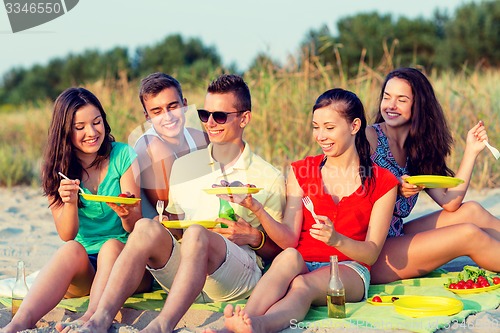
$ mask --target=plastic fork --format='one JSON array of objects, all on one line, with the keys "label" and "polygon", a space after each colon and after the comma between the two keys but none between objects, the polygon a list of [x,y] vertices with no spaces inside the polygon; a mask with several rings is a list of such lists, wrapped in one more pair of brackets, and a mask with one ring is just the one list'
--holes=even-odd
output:
[{"label": "plastic fork", "polygon": [[487,148],[490,150],[494,157],[498,160],[500,157],[500,151],[496,148],[492,146],[487,142],[489,141],[483,141]]},{"label": "plastic fork", "polygon": [[158,200],[156,204],[156,209],[159,215],[159,222],[162,222],[163,218],[164,206],[164,201],[162,200]]},{"label": "plastic fork", "polygon": [[[67,180],[71,180],[70,178],[60,172],[57,173],[62,177]],[[79,186],[79,189],[82,194],[85,194],[83,189]]]},{"label": "plastic fork", "polygon": [[303,198],[302,199],[303,203],[307,210],[309,210],[313,217],[316,222],[317,223],[321,223],[317,217],[317,216],[314,211],[314,207],[313,203],[309,197],[307,196]]}]

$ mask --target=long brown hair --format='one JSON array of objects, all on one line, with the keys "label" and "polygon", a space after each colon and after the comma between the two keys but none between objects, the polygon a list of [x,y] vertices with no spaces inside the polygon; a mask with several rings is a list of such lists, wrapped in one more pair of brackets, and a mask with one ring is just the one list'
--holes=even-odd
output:
[{"label": "long brown hair", "polygon": [[[51,123],[48,132],[48,140],[44,150],[41,177],[42,177],[42,188],[45,195],[54,198],[50,203],[50,207],[55,204],[58,206],[63,204],[60,196],[58,190],[61,179],[57,172],[61,172],[66,175],[71,179],[77,179],[82,180],[83,173],[86,172],[75,152],[75,148],[71,141],[71,135],[73,128],[74,117],[76,112],[85,105],[93,105],[100,111],[105,129],[104,141],[98,151],[95,159],[90,166],[98,165],[102,162],[109,158],[112,146],[111,142],[115,142],[115,138],[111,135],[111,129],[106,119],[106,114],[100,102],[94,94],[83,88],[77,88],[73,87],[67,89],[60,94],[55,101]],[[81,201],[78,206],[81,207]]]},{"label": "long brown hair", "polygon": [[375,123],[379,123],[384,122],[380,108],[380,104],[383,98],[385,89],[387,82],[393,78],[399,78],[406,81],[411,87],[414,99],[412,107],[411,123],[409,133],[404,146],[407,152],[408,158],[408,170],[411,175],[434,175],[453,176],[454,172],[446,165],[446,158],[450,154],[453,140],[441,106],[436,97],[432,86],[427,77],[418,70],[413,68],[399,68],[389,73],[385,79],[380,95],[379,108]]},{"label": "long brown hair", "polygon": [[336,105],[335,109],[343,118],[352,123],[354,119],[359,118],[361,122],[361,126],[355,137],[355,146],[360,159],[359,174],[362,186],[365,186],[365,180],[369,186],[374,183],[373,172],[373,163],[370,157],[370,145],[367,139],[365,131],[367,124],[364,107],[357,95],[350,91],[339,88],[334,88],[325,92],[318,97],[313,108],[313,114],[317,109],[326,107],[332,105]]}]

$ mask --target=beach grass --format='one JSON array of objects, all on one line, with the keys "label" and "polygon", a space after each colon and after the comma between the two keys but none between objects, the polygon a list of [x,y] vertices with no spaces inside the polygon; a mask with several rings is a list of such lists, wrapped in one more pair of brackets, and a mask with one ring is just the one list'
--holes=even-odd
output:
[{"label": "beach grass", "polygon": [[[252,123],[246,130],[245,139],[258,154],[286,173],[290,162],[320,152],[311,135],[311,110],[316,98],[325,90],[338,87],[354,91],[364,103],[369,123],[371,123],[378,108],[378,101],[381,85],[385,76],[392,68],[385,66],[374,69],[361,65],[358,75],[352,78],[332,67],[322,65],[312,56],[306,61],[279,69],[267,67],[247,72],[245,78],[251,90],[253,106]],[[457,170],[463,154],[467,132],[479,119],[485,122],[491,144],[500,146],[500,84],[500,71],[493,69],[473,69],[460,72],[426,73],[433,85],[444,110],[455,141],[454,149],[449,159],[449,165],[453,170]],[[51,114],[52,100],[32,105],[0,109],[0,186],[28,185],[39,186],[40,160],[46,140]],[[124,78],[113,81],[100,81],[84,85],[100,99],[107,113],[113,134],[118,141],[127,142],[131,130],[145,121],[138,95],[139,82],[129,82]],[[500,187],[500,165],[486,149],[478,157],[470,186],[475,189]],[[195,85],[184,85],[183,90],[190,104],[202,106],[206,87],[213,77],[207,77],[206,82]]]}]

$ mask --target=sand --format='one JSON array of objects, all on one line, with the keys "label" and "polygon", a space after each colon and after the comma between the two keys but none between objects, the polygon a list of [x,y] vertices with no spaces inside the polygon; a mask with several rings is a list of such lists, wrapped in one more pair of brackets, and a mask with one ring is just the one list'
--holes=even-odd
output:
[{"label": "sand", "polygon": [[[50,258],[55,251],[62,243],[56,232],[46,198],[42,196],[40,190],[27,187],[17,187],[9,189],[0,188],[0,280],[15,277],[17,260],[24,260],[26,264],[26,273],[30,274],[40,269]],[[177,327],[176,332],[194,332],[199,331],[201,327],[208,327],[221,328],[223,324],[220,313],[202,310],[191,309],[183,318]],[[130,332],[144,327],[158,314],[153,311],[141,311],[130,309],[122,309],[116,318],[117,322],[108,332]],[[500,188],[480,191],[470,190],[465,200],[475,200],[479,202],[495,216],[500,217]],[[44,317],[39,323],[37,328],[28,332],[56,332],[53,328],[56,322],[77,318],[82,314],[77,314],[57,308]],[[493,310],[479,313],[468,317],[466,322],[471,323],[470,328],[459,332],[485,332],[477,328],[479,323],[500,322],[500,309]],[[439,208],[431,199],[424,194],[420,198],[410,218],[431,212]],[[446,267],[451,270],[460,270],[464,263],[473,263],[467,258],[460,258],[449,263]],[[10,320],[10,309],[0,306],[0,327],[5,326]],[[327,332],[327,329],[310,329],[304,330],[291,328],[282,332]],[[347,329],[343,332],[381,332],[373,329]],[[442,332],[457,332],[457,329],[449,329]],[[392,331],[396,332],[408,332],[406,331]]]}]

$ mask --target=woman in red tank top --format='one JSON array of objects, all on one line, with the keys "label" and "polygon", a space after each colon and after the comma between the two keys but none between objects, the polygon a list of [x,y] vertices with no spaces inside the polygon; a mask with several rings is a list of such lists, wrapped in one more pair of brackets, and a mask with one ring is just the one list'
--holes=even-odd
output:
[{"label": "woman in red tank top", "polygon": [[[319,96],[313,108],[312,135],[322,150],[322,155],[308,157],[293,163],[287,179],[287,202],[282,223],[278,223],[267,214],[260,203],[248,195],[241,199],[240,203],[256,214],[269,237],[285,250],[275,258],[271,266],[256,286],[243,311],[238,305],[234,310],[230,304],[225,308],[225,327],[232,332],[275,332],[291,326],[292,321],[300,322],[305,316],[311,304],[326,305],[329,276],[329,255],[337,255],[341,262],[339,266],[340,277],[344,284],[347,302],[357,302],[366,297],[369,281],[369,268],[376,260],[386,238],[395,202],[398,180],[388,170],[375,166],[370,159],[370,147],[365,135],[366,120],[362,103],[354,93],[341,89],[331,89]],[[307,195],[313,202],[317,220],[305,209],[302,200]]]}]

